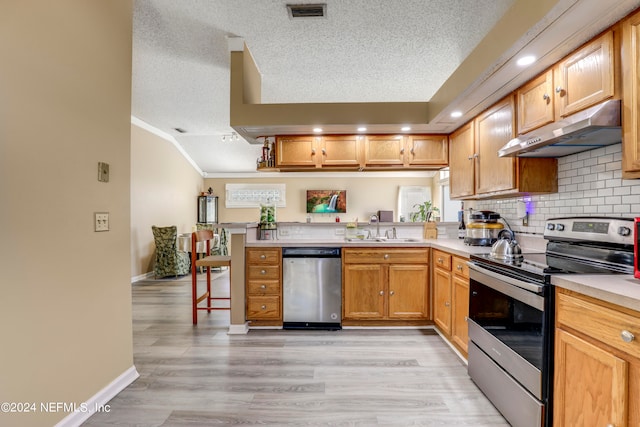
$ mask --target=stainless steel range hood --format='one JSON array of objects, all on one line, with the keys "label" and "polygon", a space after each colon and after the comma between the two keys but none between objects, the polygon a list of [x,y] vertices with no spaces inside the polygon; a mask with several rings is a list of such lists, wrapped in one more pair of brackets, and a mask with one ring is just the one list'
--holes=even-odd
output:
[{"label": "stainless steel range hood", "polygon": [[560,157],[617,143],[622,141],[621,116],[621,100],[609,100],[567,117],[560,121],[549,124],[513,139],[498,151],[498,157]]}]

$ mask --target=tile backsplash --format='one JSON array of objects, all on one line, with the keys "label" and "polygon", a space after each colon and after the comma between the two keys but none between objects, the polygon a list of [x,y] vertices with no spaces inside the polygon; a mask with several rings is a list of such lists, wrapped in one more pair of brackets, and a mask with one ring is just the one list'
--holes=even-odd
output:
[{"label": "tile backsplash", "polygon": [[[567,156],[558,159],[558,193],[492,200],[465,202],[465,207],[471,207],[475,210],[489,210],[499,212],[516,232],[537,235],[543,235],[545,219],[556,217],[571,216],[604,216],[633,217],[640,216],[640,180],[628,180],[622,179],[621,161],[622,157],[621,143]],[[522,226],[522,220],[517,218],[517,203],[523,200],[528,207],[529,215],[528,226]]]}]

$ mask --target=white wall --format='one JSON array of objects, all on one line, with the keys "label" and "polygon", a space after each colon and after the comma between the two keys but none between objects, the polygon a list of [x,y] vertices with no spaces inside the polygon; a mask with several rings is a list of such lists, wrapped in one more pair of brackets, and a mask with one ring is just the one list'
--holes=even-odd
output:
[{"label": "white wall", "polygon": [[176,225],[179,233],[189,233],[197,220],[197,197],[203,189],[203,177],[182,155],[171,142],[133,124],[131,130],[131,277],[135,278],[152,271],[155,246],[151,226],[165,226]]},{"label": "white wall", "polygon": [[[371,215],[380,210],[392,210],[397,221],[397,205],[398,189],[400,185],[432,186],[433,177],[399,177],[390,172],[384,174],[388,177],[363,177],[359,172],[344,173],[339,178],[328,173],[318,172],[300,176],[282,173],[273,178],[215,178],[205,178],[204,187],[212,187],[215,195],[219,195],[219,222],[259,222],[259,208],[225,208],[225,184],[230,183],[262,183],[286,183],[286,208],[277,208],[277,220],[282,222],[305,221],[306,217],[306,189],[322,190],[347,190],[347,213],[338,215],[342,221],[353,221],[357,217],[361,221],[368,221]],[[312,222],[330,222],[335,221],[336,214],[312,214]]]}]

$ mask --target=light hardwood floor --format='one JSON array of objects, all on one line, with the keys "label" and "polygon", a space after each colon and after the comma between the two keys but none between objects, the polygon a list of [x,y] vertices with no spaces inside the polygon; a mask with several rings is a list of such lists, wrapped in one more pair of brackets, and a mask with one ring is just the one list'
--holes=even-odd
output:
[{"label": "light hardwood floor", "polygon": [[[361,426],[389,425],[468,426],[509,426],[468,377],[466,367],[434,331],[411,329],[344,329],[340,331],[306,331],[252,330],[246,335],[227,335],[229,311],[201,312],[198,326],[192,326],[190,307],[190,276],[175,280],[142,281],[133,284],[133,321],[134,363],[141,377],[109,402],[111,412],[94,414],[84,426],[205,426],[222,424],[296,426],[328,425]],[[228,292],[228,275],[226,271],[215,275],[214,287],[216,294]]]}]

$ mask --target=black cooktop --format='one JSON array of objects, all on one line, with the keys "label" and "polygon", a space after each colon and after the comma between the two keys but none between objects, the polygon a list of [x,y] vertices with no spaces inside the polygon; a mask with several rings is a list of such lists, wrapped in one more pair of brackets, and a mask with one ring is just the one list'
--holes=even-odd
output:
[{"label": "black cooktop", "polygon": [[524,253],[522,259],[510,261],[495,259],[488,254],[471,255],[471,259],[476,261],[486,267],[498,271],[509,271],[532,278],[548,282],[548,277],[553,274],[633,274],[633,253],[626,252],[592,258],[544,253]]}]

